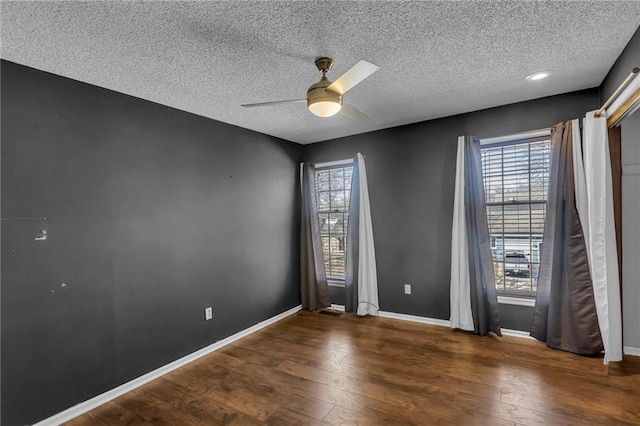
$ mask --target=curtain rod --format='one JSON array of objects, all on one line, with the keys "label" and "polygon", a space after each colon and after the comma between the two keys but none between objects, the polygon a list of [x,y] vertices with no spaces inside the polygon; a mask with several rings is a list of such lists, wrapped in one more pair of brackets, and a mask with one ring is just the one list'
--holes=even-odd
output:
[{"label": "curtain rod", "polygon": [[602,106],[599,110],[594,113],[594,117],[599,118],[619,95],[629,83],[633,78],[640,70],[640,67],[634,67],[630,72],[630,73],[622,83],[618,87],[615,91],[607,100]]}]

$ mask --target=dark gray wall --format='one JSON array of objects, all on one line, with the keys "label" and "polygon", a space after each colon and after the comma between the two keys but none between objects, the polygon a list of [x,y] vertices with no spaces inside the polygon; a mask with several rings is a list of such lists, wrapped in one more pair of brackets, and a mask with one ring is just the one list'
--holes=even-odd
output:
[{"label": "dark gray wall", "polygon": [[533,317],[534,307],[506,304],[499,304],[501,327],[505,329],[517,330],[529,332],[531,328],[531,324]]},{"label": "dark gray wall", "polygon": [[[349,158],[359,151],[366,156],[366,161],[377,260],[380,309],[387,311],[444,319],[449,319],[449,295],[451,232],[457,137],[461,135],[494,136],[548,127],[558,122],[583,117],[585,112],[599,107],[599,94],[596,88],[516,104],[353,136],[305,146],[305,161],[320,162]],[[529,328],[532,308],[516,306],[503,307],[503,327],[524,330]],[[404,295],[403,284],[412,284],[412,295]]]},{"label": "dark gray wall", "polygon": [[[298,167],[301,146],[5,61],[1,62],[2,141],[2,425],[19,425],[36,422],[299,304],[298,273]],[[214,320],[204,322],[204,307],[214,308]],[[33,240],[42,228],[48,231],[47,241]]]},{"label": "dark gray wall", "polygon": [[611,95],[628,75],[633,68],[640,67],[640,27],[638,29],[618,58],[602,83],[601,88],[601,98],[602,104]]}]

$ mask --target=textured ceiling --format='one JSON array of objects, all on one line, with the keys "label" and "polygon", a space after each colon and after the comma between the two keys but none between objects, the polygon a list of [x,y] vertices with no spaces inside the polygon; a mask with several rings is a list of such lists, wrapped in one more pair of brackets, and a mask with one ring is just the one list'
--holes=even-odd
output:
[{"label": "textured ceiling", "polygon": [[[380,1],[338,2],[323,1],[113,2],[1,2],[1,57],[8,60],[299,143],[309,143],[576,90],[598,86],[640,24],[640,0],[587,2],[529,1],[384,2]],[[333,80],[362,58],[379,66],[380,70],[347,93],[344,100],[372,115],[360,121],[339,115],[324,119],[313,116],[302,103],[243,109],[240,104],[306,97],[306,88],[320,78],[313,62],[317,56],[331,56],[335,62],[329,78]],[[551,78],[536,82],[526,82],[524,77],[538,70],[553,70]]]}]

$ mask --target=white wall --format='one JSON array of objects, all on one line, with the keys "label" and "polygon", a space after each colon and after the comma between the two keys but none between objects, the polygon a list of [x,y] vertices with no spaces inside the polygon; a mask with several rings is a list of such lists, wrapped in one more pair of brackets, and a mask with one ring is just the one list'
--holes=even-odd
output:
[{"label": "white wall", "polygon": [[623,308],[624,346],[640,348],[640,111],[625,119],[622,125],[622,220],[623,246],[623,289],[622,298]]}]

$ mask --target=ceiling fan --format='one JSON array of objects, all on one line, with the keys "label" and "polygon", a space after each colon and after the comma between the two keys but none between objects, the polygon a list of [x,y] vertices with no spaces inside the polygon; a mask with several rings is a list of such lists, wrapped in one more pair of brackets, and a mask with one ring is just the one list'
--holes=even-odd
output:
[{"label": "ceiling fan", "polygon": [[334,115],[339,112],[353,118],[365,118],[370,115],[349,104],[343,102],[343,95],[349,90],[379,69],[378,66],[363,60],[360,61],[333,82],[327,79],[326,74],[332,67],[334,61],[330,58],[322,57],[315,60],[315,63],[318,69],[322,74],[321,80],[310,86],[307,91],[306,99],[298,99],[267,102],[246,104],[240,105],[243,107],[255,107],[266,106],[285,103],[300,102],[306,101],[310,111],[317,116],[322,117],[329,117]]}]

